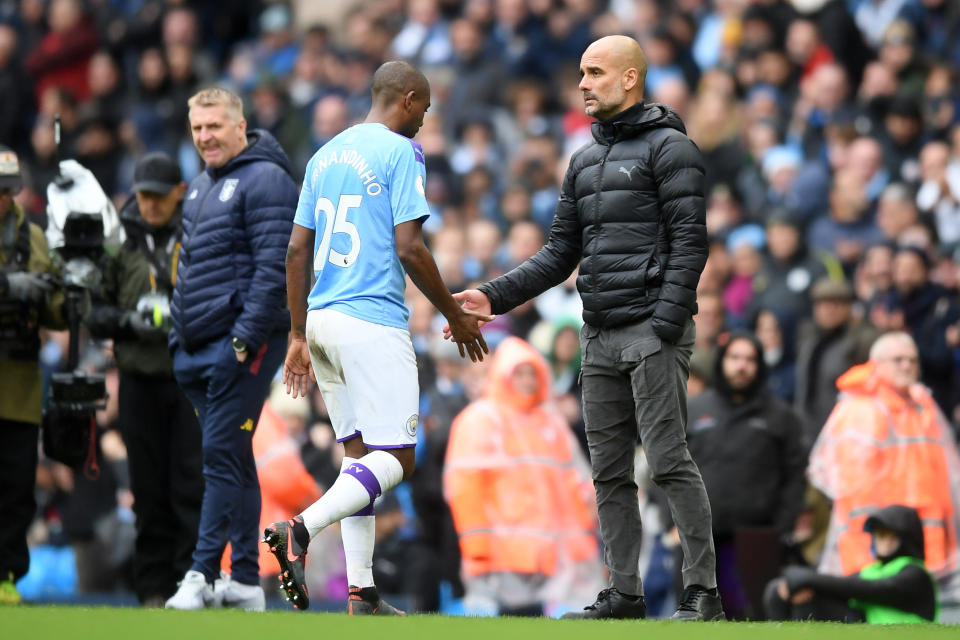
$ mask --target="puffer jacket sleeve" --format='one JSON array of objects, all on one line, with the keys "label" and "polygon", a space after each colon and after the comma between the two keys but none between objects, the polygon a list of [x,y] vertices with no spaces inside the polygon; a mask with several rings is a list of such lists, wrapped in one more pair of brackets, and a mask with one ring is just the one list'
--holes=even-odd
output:
[{"label": "puffer jacket sleeve", "polygon": [[279,167],[268,165],[246,194],[244,215],[245,233],[252,257],[254,269],[242,311],[235,321],[231,335],[238,337],[246,343],[251,351],[256,351],[266,340],[276,321],[278,309],[285,307],[285,257],[298,199],[297,188],[291,177]]},{"label": "puffer jacket sleeve", "polygon": [[669,256],[666,261],[659,299],[655,306],[652,321],[652,329],[663,340],[673,344],[681,338],[687,322],[696,311],[696,288],[707,258],[708,246],[705,221],[704,172],[700,151],[691,140],[679,132],[670,132],[654,155],[652,167],[658,190],[658,196],[666,240],[669,246]]},{"label": "puffer jacket sleeve", "polygon": [[504,313],[565,280],[577,265],[580,258],[580,231],[576,198],[574,190],[576,156],[573,157],[564,179],[547,243],[533,256],[509,272],[479,287],[488,297],[494,314]]}]

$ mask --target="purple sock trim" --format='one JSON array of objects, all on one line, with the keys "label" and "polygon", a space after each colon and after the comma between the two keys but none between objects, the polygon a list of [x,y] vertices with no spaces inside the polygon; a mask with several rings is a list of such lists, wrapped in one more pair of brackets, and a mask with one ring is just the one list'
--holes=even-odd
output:
[{"label": "purple sock trim", "polygon": [[366,506],[353,514],[347,517],[364,516],[371,516],[375,515],[374,506],[373,501]]},{"label": "purple sock trim", "polygon": [[359,463],[354,463],[342,472],[356,478],[364,487],[367,491],[369,495],[371,503],[381,494],[381,489],[380,484],[375,475],[365,466]]}]

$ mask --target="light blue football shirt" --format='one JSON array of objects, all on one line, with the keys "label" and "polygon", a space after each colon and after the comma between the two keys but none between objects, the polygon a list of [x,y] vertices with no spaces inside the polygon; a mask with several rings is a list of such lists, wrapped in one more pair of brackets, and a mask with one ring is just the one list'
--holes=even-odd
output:
[{"label": "light blue football shirt", "polygon": [[404,303],[404,271],[396,252],[393,229],[398,224],[430,216],[424,190],[426,176],[423,152],[420,145],[378,123],[363,123],[348,128],[319,149],[308,162],[294,223],[315,231],[314,260],[315,283],[308,297],[308,310],[330,308],[369,322],[407,329],[409,312]]}]

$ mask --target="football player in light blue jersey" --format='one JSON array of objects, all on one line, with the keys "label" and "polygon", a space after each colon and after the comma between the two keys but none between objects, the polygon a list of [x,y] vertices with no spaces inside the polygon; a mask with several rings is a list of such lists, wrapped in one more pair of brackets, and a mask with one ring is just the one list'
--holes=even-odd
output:
[{"label": "football player in light blue jersey", "polygon": [[[281,581],[288,598],[300,609],[308,608],[308,596],[304,581],[305,555],[310,539],[328,525],[340,520],[350,589],[348,613],[394,615],[403,613],[379,598],[372,576],[375,499],[413,473],[419,402],[416,362],[407,324],[408,312],[404,305],[405,271],[448,321],[461,354],[477,362],[488,350],[479,327],[494,317],[463,309],[444,286],[433,258],[423,243],[421,225],[429,213],[424,191],[425,171],[422,148],[410,139],[418,132],[430,102],[429,84],[423,74],[406,62],[395,61],[382,64],[373,77],[372,108],[364,123],[350,127],[318,150],[307,167],[287,254],[287,286],[292,325],[283,378],[292,396],[304,395],[309,379],[315,380],[327,406],[338,441],[345,446],[341,474],[321,499],[290,520],[273,524],[263,534],[281,567]],[[310,263],[316,283],[310,288]]]}]

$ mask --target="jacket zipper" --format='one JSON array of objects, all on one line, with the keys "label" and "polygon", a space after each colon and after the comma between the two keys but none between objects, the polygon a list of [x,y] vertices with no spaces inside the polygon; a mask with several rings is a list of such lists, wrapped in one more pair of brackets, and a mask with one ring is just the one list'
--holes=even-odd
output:
[{"label": "jacket zipper", "polygon": [[[192,226],[192,232],[188,243],[183,249],[187,259],[187,269],[190,265],[190,257],[192,242],[196,236],[196,232],[203,212],[205,203],[218,181],[217,179],[208,190],[201,201],[194,224]],[[184,277],[182,287],[180,317],[181,315],[181,326],[183,331],[186,332],[185,312],[186,290],[186,285],[187,279]],[[186,349],[188,345],[187,336],[182,336],[184,343],[183,347]]]},{"label": "jacket zipper", "polygon": [[[599,244],[600,240],[600,233],[602,230],[602,226],[600,212],[600,204],[602,191],[602,187],[606,161],[609,154],[612,149],[612,143],[606,147],[602,157],[600,167],[594,209],[595,243]],[[597,292],[597,275],[599,274],[594,273],[593,286],[593,291]]]}]

